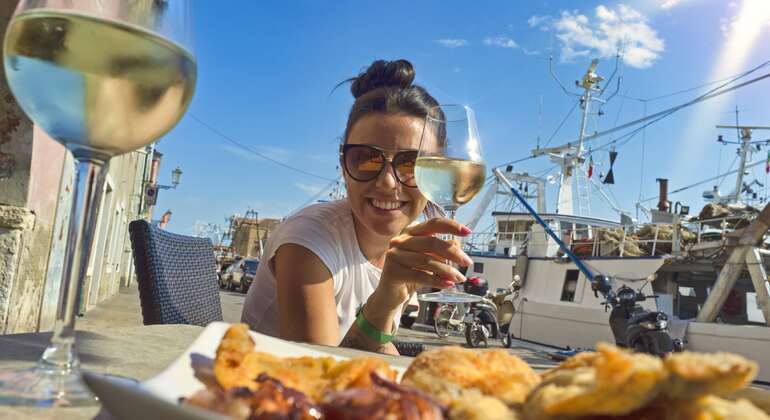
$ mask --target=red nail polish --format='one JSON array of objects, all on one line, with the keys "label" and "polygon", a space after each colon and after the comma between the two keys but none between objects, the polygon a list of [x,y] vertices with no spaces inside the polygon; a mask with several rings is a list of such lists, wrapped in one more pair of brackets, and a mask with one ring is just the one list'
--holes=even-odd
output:
[{"label": "red nail polish", "polygon": [[449,288],[449,287],[453,287],[455,283],[453,281],[449,280],[444,280],[442,284],[446,287]]},{"label": "red nail polish", "polygon": [[467,235],[473,232],[472,231],[472,230],[466,226],[462,226],[461,230],[461,234],[463,235]]}]

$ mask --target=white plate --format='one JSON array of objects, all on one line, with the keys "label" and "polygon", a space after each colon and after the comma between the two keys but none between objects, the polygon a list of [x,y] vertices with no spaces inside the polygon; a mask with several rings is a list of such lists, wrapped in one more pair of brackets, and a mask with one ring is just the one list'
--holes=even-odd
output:
[{"label": "white plate", "polygon": [[[230,324],[222,322],[215,322],[208,325],[189,348],[166,369],[158,375],[138,385],[131,386],[104,376],[88,372],[84,372],[84,380],[89,387],[100,399],[104,407],[116,418],[132,418],[196,419],[218,417],[201,410],[179,405],[178,401],[180,397],[188,397],[197,391],[204,388],[204,384],[195,377],[191,362],[201,358],[214,358],[220,341]],[[283,357],[310,356],[314,357],[329,356],[339,359],[346,358],[299,345],[294,343],[249,331],[256,344],[256,350],[273,354]],[[404,370],[394,366],[400,374]]]}]

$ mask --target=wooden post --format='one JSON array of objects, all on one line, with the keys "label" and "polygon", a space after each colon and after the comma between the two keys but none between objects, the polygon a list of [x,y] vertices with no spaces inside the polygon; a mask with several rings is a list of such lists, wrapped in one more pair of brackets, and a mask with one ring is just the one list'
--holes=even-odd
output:
[{"label": "wooden post", "polygon": [[754,248],[746,254],[746,263],[748,267],[751,279],[755,289],[758,305],[763,314],[766,324],[770,327],[770,297],[766,286],[768,279],[766,271],[758,248]]},{"label": "wooden post", "polygon": [[697,317],[697,322],[713,322],[721,309],[729,293],[746,264],[747,254],[756,250],[755,245],[761,240],[770,226],[770,204],[768,204],[749,226],[742,231],[737,245],[728,258]]}]

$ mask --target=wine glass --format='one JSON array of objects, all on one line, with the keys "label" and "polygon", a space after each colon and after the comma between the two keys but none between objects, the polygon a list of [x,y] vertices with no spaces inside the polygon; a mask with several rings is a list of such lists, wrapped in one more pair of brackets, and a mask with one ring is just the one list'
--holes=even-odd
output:
[{"label": "wine glass", "polygon": [[[429,200],[443,209],[450,219],[454,219],[458,207],[471,201],[484,185],[486,168],[481,153],[481,146],[473,110],[466,105],[441,105],[431,109],[425,119],[415,171],[415,179],[419,189]],[[459,292],[453,287],[439,292],[422,294],[417,298],[427,302],[456,303],[466,303],[479,301],[481,297]],[[444,239],[452,239],[451,234]]]},{"label": "wine glass", "polygon": [[0,404],[47,406],[95,405],[96,400],[80,380],[79,360],[75,347],[75,316],[91,249],[93,235],[110,158],[142,147],[155,141],[175,126],[190,104],[196,84],[197,64],[190,47],[191,30],[190,1],[184,0],[21,0],[8,26],[4,41],[4,66],[8,83],[14,96],[25,113],[51,137],[65,146],[73,155],[76,167],[73,196],[60,292],[52,338],[34,369],[0,372]]}]

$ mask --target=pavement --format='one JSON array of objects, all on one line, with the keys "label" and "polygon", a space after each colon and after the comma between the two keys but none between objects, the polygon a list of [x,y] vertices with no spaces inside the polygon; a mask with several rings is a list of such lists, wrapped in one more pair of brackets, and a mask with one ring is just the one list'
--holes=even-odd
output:
[{"label": "pavement", "polygon": [[[135,284],[127,288],[123,288],[114,296],[100,303],[77,320],[76,329],[88,331],[112,327],[126,327],[143,325],[138,290]],[[449,345],[465,346],[465,337],[458,334],[451,335],[444,339],[440,338],[433,332],[432,327],[416,324],[412,329],[400,328],[398,334],[398,340],[412,342],[421,343],[429,349]],[[512,347],[507,351],[520,357],[537,370],[547,369],[559,363],[548,358],[548,352],[554,349],[543,346],[518,340],[514,340]],[[231,323],[240,322],[241,313],[243,308],[245,295],[238,292],[220,291],[220,298],[222,306],[223,320]],[[504,348],[499,340],[490,340],[489,348]]]}]

